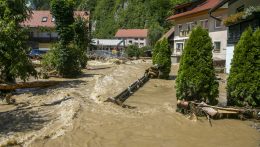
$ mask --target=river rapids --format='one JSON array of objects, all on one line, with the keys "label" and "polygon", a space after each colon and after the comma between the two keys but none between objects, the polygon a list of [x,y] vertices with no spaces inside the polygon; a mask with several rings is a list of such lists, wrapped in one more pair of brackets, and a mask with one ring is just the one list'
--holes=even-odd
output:
[{"label": "river rapids", "polygon": [[[91,70],[84,70],[82,76],[76,79],[51,79],[54,80],[65,80],[62,84],[53,87],[42,89],[32,89],[21,92],[14,96],[18,104],[15,106],[0,104],[0,146],[19,146],[42,147],[60,146],[65,147],[172,147],[260,147],[260,133],[257,131],[255,122],[229,119],[219,120],[213,120],[211,127],[206,118],[201,118],[197,121],[192,121],[186,117],[176,112],[175,79],[179,65],[173,65],[170,80],[164,80],[152,79],[126,101],[125,104],[131,106],[132,109],[124,108],[118,106],[112,103],[103,102],[109,97],[115,96],[144,74],[145,69],[152,65],[150,62],[130,62],[126,64],[117,65],[90,61]],[[224,81],[220,82],[220,102],[225,103],[225,77]]]}]

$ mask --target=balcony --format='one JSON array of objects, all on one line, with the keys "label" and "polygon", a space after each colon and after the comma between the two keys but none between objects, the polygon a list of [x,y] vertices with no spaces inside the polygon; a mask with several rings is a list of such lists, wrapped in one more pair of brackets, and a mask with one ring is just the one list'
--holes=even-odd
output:
[{"label": "balcony", "polygon": [[182,37],[188,37],[190,35],[191,31],[192,30],[181,30],[179,36]]},{"label": "balcony", "polygon": [[232,25],[228,26],[228,44],[236,44],[239,40],[243,32],[250,26],[255,31],[260,25],[260,16],[258,12],[258,15],[255,15],[245,20],[239,22]]}]

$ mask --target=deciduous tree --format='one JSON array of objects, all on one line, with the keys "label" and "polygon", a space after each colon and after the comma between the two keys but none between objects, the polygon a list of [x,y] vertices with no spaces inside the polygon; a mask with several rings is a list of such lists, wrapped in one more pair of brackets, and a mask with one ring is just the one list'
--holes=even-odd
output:
[{"label": "deciduous tree", "polygon": [[74,47],[76,46],[73,46],[74,36],[74,32],[75,32],[73,27],[74,21],[74,1],[72,0],[51,0],[51,12],[54,17],[55,17],[56,31],[58,32],[59,38],[59,43],[54,46],[52,50],[45,57],[45,61],[46,65],[45,66],[53,68],[58,71],[59,75],[63,77],[73,77],[79,74],[80,72],[80,67],[79,50]]},{"label": "deciduous tree", "polygon": [[24,20],[26,20],[29,15],[29,10],[26,5],[26,0],[0,0],[0,79],[6,82],[15,82],[15,78],[19,78],[25,81],[31,76],[37,77],[37,73],[27,55],[30,50],[27,44],[28,34],[27,30],[20,25]]}]

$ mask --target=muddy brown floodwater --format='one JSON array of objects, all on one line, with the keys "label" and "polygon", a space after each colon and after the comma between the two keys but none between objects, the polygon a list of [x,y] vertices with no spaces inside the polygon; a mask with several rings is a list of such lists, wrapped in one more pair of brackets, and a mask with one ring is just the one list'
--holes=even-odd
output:
[{"label": "muddy brown floodwater", "polygon": [[[87,74],[73,82],[68,82],[69,86],[62,85],[61,87],[51,88],[46,91],[37,91],[32,94],[23,94],[16,97],[22,100],[27,100],[28,105],[32,107],[30,111],[37,113],[37,117],[44,116],[41,120],[45,120],[41,123],[35,122],[31,124],[23,120],[23,124],[15,123],[18,127],[27,123],[38,126],[37,128],[29,127],[24,130],[10,129],[0,133],[0,143],[4,144],[8,141],[16,139],[17,144],[24,146],[41,147],[59,146],[66,147],[159,147],[239,147],[259,147],[260,141],[260,134],[256,129],[252,127],[253,122],[228,119],[220,120],[212,120],[212,128],[205,118],[201,118],[197,121],[192,121],[175,111],[176,107],[175,84],[174,75],[176,75],[178,66],[173,66],[171,76],[171,80],[162,80],[152,79],[124,103],[136,108],[134,109],[125,109],[110,103],[103,102],[108,96],[114,96],[125,88],[130,84],[143,75],[145,69],[151,65],[148,63],[133,63],[128,65],[107,65],[96,70],[86,71]],[[45,103],[59,99],[69,94],[71,98],[57,105],[45,107],[34,107],[40,103]],[[225,81],[221,85],[220,101],[223,101]],[[1,132],[5,127],[0,127]],[[2,111],[0,117],[3,117]],[[98,68],[96,65],[92,67]]]}]

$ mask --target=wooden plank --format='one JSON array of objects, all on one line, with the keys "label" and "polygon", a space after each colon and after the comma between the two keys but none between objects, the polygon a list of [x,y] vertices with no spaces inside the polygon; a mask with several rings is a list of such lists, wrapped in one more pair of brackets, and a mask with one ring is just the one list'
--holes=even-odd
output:
[{"label": "wooden plank", "polygon": [[240,112],[234,111],[222,110],[218,110],[217,109],[218,113],[223,114],[238,114]]}]

